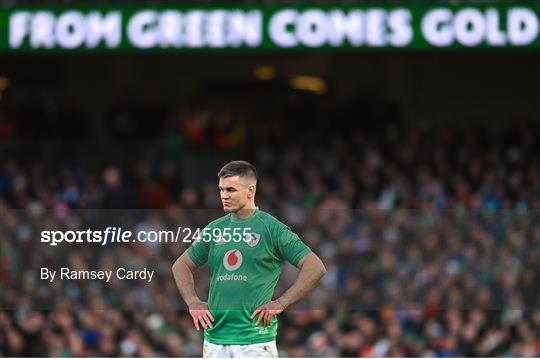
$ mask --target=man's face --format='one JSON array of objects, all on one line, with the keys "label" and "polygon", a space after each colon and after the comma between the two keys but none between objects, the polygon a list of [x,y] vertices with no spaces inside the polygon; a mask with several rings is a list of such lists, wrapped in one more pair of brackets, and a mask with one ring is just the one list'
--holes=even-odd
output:
[{"label": "man's face", "polygon": [[231,176],[233,177],[220,178],[219,183],[220,196],[223,206],[224,212],[236,212],[242,209],[254,195],[254,184],[250,184],[249,181],[238,176]]}]

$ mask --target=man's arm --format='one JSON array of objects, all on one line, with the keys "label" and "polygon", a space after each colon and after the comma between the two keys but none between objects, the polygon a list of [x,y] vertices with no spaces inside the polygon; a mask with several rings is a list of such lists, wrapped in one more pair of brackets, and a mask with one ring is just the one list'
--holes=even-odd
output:
[{"label": "man's arm", "polygon": [[299,274],[292,286],[280,297],[276,300],[267,303],[255,310],[251,317],[252,319],[259,313],[259,317],[256,323],[257,326],[262,319],[265,326],[269,325],[272,317],[282,312],[287,307],[299,300],[312,290],[324,275],[326,273],[326,269],[323,263],[315,253],[311,252],[303,257],[297,266],[300,270]]},{"label": "man's arm", "polygon": [[197,269],[197,267],[190,258],[186,251],[176,260],[172,267],[173,276],[174,276],[176,284],[182,297],[186,303],[195,325],[196,329],[199,330],[199,322],[205,330],[208,327],[212,328],[212,322],[214,319],[208,308],[208,304],[200,300],[196,293],[195,288],[193,274]]},{"label": "man's arm", "polygon": [[320,280],[326,274],[326,269],[323,263],[315,253],[311,252],[305,256],[298,264],[300,271],[298,276],[292,286],[279,298],[276,300],[285,308],[286,308],[303,297],[313,289]]}]

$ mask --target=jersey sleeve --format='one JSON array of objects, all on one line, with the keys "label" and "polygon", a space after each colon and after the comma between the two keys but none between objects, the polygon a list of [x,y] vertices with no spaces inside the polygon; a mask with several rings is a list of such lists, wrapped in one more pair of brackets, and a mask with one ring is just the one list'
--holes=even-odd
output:
[{"label": "jersey sleeve", "polygon": [[295,266],[297,266],[301,259],[306,255],[311,252],[310,248],[300,239],[298,235],[291,230],[288,226],[282,225],[277,228],[276,239],[278,255],[284,260],[286,260]]},{"label": "jersey sleeve", "polygon": [[188,254],[190,258],[198,268],[207,262],[210,248],[210,241],[203,241],[201,237],[201,240],[193,242],[191,246],[188,249]]}]

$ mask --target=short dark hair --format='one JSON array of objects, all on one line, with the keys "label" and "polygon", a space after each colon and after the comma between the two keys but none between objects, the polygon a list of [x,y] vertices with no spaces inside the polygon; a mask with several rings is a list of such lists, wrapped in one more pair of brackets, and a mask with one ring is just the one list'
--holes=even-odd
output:
[{"label": "short dark hair", "polygon": [[218,172],[218,178],[226,178],[236,176],[252,178],[256,181],[257,179],[257,172],[255,167],[250,163],[246,161],[240,160],[236,160],[228,163]]}]

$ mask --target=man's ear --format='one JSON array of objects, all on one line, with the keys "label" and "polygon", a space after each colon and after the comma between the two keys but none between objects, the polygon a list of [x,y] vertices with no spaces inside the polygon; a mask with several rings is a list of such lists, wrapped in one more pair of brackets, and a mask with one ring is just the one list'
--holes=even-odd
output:
[{"label": "man's ear", "polygon": [[254,184],[250,184],[249,186],[248,184],[248,188],[249,196],[250,198],[254,196],[256,192],[256,185]]}]

